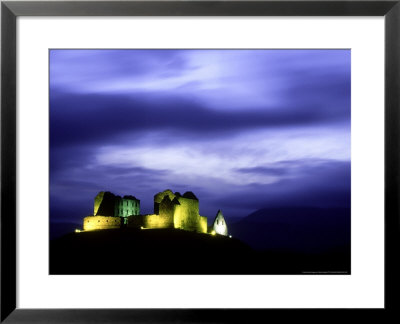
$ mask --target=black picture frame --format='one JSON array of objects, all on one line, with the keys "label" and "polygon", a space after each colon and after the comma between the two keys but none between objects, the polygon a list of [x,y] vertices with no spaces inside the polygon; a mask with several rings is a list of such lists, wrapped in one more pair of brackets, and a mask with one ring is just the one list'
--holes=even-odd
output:
[{"label": "black picture frame", "polygon": [[[110,323],[155,322],[159,323],[236,322],[244,323],[266,321],[272,316],[278,315],[281,321],[294,317],[297,321],[301,319],[309,321],[343,320],[343,316],[356,315],[359,320],[365,319],[381,321],[388,316],[398,314],[400,289],[399,282],[400,268],[397,261],[400,255],[400,210],[399,193],[400,174],[399,170],[400,152],[400,0],[388,1],[326,1],[322,0],[308,1],[279,1],[267,0],[260,1],[76,1],[2,1],[1,6],[1,320],[7,323],[86,323],[93,322]],[[18,16],[384,16],[385,20],[385,305],[384,309],[188,309],[16,309],[16,187],[16,138],[17,132],[16,115],[16,20]]]}]

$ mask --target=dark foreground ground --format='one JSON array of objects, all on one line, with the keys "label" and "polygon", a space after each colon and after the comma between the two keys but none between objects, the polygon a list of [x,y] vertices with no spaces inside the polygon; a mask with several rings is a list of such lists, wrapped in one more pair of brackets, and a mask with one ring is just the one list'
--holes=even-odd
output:
[{"label": "dark foreground ground", "polygon": [[215,235],[215,236],[171,229],[139,230],[138,229],[122,229],[75,233],[71,233],[57,239],[50,241],[50,274],[275,274],[330,273],[350,274],[350,256],[347,249],[339,249],[322,254],[298,254],[286,252],[258,251],[254,250],[244,243],[237,239]]}]

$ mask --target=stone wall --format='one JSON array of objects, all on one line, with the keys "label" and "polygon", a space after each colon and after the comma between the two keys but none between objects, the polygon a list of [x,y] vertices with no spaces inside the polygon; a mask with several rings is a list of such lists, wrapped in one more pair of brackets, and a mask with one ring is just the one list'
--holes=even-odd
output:
[{"label": "stone wall", "polygon": [[199,216],[199,223],[197,232],[203,233],[207,233],[208,226],[206,225],[208,225],[207,221],[207,217],[205,216]]},{"label": "stone wall", "polygon": [[172,213],[171,215],[163,215],[151,214],[149,215],[144,215],[132,216],[128,217],[128,227],[141,228],[141,227],[146,228],[173,228],[174,226]]},{"label": "stone wall", "polygon": [[154,195],[154,213],[164,217],[170,217],[172,214],[173,220],[173,228],[182,229],[190,231],[194,231],[202,233],[207,233],[207,217],[203,217],[199,215],[199,202],[196,196],[191,192],[187,192],[182,195],[178,192],[174,193],[169,189]]},{"label": "stone wall", "polygon": [[125,196],[123,197],[117,196],[110,192],[102,192],[104,191],[98,193],[94,200],[94,210],[93,215],[95,216],[99,215],[100,216],[126,217],[132,215],[140,215],[140,201],[133,196]]},{"label": "stone wall", "polygon": [[180,204],[175,206],[174,219],[174,227],[191,231],[198,231],[199,228],[200,216],[198,212],[199,210],[199,203],[197,200],[184,198],[179,196],[178,200]]},{"label": "stone wall", "polygon": [[118,217],[104,216],[89,216],[84,218],[83,225],[83,229],[86,231],[105,229],[113,229],[120,228],[122,225],[122,218]]},{"label": "stone wall", "polygon": [[154,197],[154,214],[159,214],[160,211],[159,210],[161,202],[167,197],[168,197],[170,201],[173,201],[176,196],[175,195],[171,190],[168,189],[164,191],[157,193]]},{"label": "stone wall", "polygon": [[125,217],[132,215],[139,215],[140,213],[140,201],[132,197],[133,198],[125,198],[127,197],[121,198],[119,197],[116,199],[114,216]]},{"label": "stone wall", "polygon": [[176,206],[178,203],[176,199],[175,198],[171,201],[169,197],[167,196],[165,196],[163,200],[159,204],[158,213],[154,212],[154,214],[158,214],[161,216],[163,216],[173,218]]},{"label": "stone wall", "polygon": [[94,200],[94,210],[93,214],[94,216],[98,215],[107,216],[115,216],[114,212],[116,196],[110,192],[104,192],[102,191],[97,194]]}]

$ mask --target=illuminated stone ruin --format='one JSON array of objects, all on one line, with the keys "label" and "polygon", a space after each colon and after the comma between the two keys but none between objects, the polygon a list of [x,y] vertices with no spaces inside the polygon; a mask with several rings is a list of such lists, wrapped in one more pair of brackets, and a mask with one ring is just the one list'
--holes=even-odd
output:
[{"label": "illuminated stone ruin", "polygon": [[91,230],[113,228],[118,228],[122,226],[122,224],[127,224],[128,220],[128,216],[140,214],[140,201],[133,196],[125,196],[123,197],[117,196],[110,192],[102,192],[104,191],[98,193],[94,200],[94,207],[93,216],[84,217],[83,230]]},{"label": "illuminated stone ruin", "polygon": [[155,228],[173,228],[182,229],[190,231],[195,231],[201,233],[207,233],[207,217],[199,215],[199,202],[196,196],[191,192],[187,192],[182,195],[178,192],[174,193],[170,190],[165,190],[165,191],[158,193],[154,196],[154,214],[142,215],[139,217],[132,216],[128,217],[128,227]]},{"label": "illuminated stone ruin", "polygon": [[190,191],[186,192],[182,195],[178,192],[173,193],[170,189],[157,193],[154,197],[154,214],[140,215],[140,201],[132,196],[119,197],[109,192],[100,192],[95,198],[93,216],[85,217],[83,229],[87,231],[93,230],[119,228],[124,226],[128,227],[145,229],[166,228],[171,228],[180,229],[202,233],[228,235],[228,231],[226,223],[221,211],[219,210],[212,226],[208,230],[207,223],[207,217],[199,215],[199,199]]}]

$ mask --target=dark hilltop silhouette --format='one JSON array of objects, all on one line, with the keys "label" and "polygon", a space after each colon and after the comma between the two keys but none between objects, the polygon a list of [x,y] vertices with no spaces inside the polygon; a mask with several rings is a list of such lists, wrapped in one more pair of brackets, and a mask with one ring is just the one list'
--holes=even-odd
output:
[{"label": "dark hilltop silhouette", "polygon": [[[267,208],[259,210],[234,223],[230,223],[219,210],[210,226],[206,226],[207,218],[198,214],[198,199],[193,193],[181,195],[168,190],[155,195],[155,214],[141,215],[139,200],[132,196],[119,197],[103,192],[96,196],[93,215],[84,218],[84,229],[72,233],[70,229],[73,224],[68,224],[69,233],[50,240],[50,274],[317,274],[350,274],[350,208]],[[63,225],[59,224],[52,229],[60,232]],[[110,215],[99,215],[99,211],[106,213]]]}]

